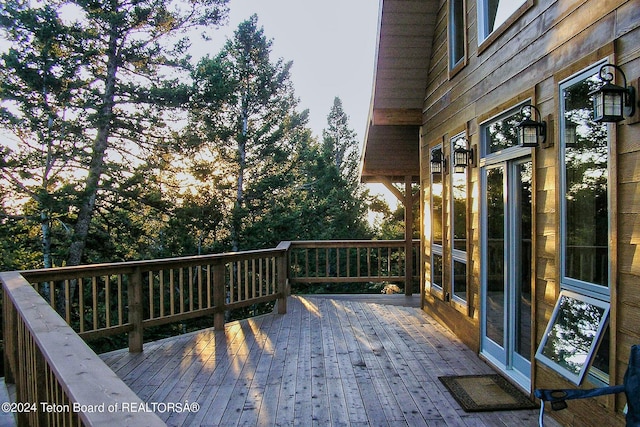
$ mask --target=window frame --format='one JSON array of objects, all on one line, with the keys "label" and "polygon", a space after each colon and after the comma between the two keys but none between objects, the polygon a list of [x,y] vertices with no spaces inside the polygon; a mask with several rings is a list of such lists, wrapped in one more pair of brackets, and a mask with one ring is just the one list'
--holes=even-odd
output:
[{"label": "window frame", "polygon": [[[444,271],[444,255],[445,233],[445,211],[444,206],[446,163],[444,164],[441,176],[442,193],[441,194],[441,216],[440,220],[441,226],[441,244],[436,244],[434,237],[434,221],[435,217],[434,212],[434,199],[433,184],[434,186],[433,174],[431,174],[429,197],[429,208],[431,225],[430,230],[431,232],[429,237],[430,241],[430,256],[431,290],[436,292],[442,296],[444,293],[444,282],[445,278]],[[434,261],[434,256],[439,256],[442,268],[441,275],[441,283],[436,283],[434,272],[434,268],[436,264]],[[443,144],[434,145],[430,150],[430,158],[432,158],[434,152],[440,150],[442,159],[445,159],[444,148]]]},{"label": "window frame", "polygon": [[[616,234],[616,217],[615,188],[617,188],[616,169],[615,126],[607,125],[607,149],[608,153],[607,170],[608,250],[608,286],[604,286],[582,281],[574,278],[566,277],[566,252],[565,248],[566,230],[566,151],[563,88],[568,87],[587,77],[591,71],[597,71],[602,64],[609,62],[614,62],[614,50],[613,43],[605,46],[597,53],[592,54],[570,67],[556,74],[556,103],[559,120],[558,133],[559,146],[558,151],[558,166],[559,170],[558,201],[559,229],[558,282],[561,292],[566,291],[578,293],[611,304],[612,295],[615,291],[612,284],[616,283],[616,247],[610,244]],[[587,371],[586,377],[590,382],[599,386],[606,386],[611,383],[611,375],[592,365],[594,360],[590,360],[590,367]],[[615,359],[615,355],[611,353],[605,354],[608,358],[609,368]],[[592,358],[603,351],[599,344]],[[607,327],[605,328],[599,342],[606,338]],[[612,346],[614,338],[612,334],[609,340]],[[616,308],[610,307],[610,312]]]},{"label": "window frame", "polygon": [[[588,373],[609,321],[610,308],[610,304],[602,300],[567,290],[562,290],[557,300],[552,314],[550,318],[535,355],[535,359],[564,377],[576,385],[580,385]],[[596,333],[593,335],[589,349],[585,356],[585,361],[582,366],[577,372],[569,370],[557,362],[545,352],[546,345],[562,310],[562,303],[565,298],[576,300],[602,309],[603,313],[600,317]]]},{"label": "window frame", "polygon": [[502,162],[520,157],[531,156],[534,149],[530,147],[523,147],[519,145],[510,146],[495,152],[490,152],[489,148],[489,138],[486,132],[491,125],[495,123],[516,115],[520,113],[522,106],[527,105],[531,105],[533,102],[532,98],[528,97],[516,103],[511,103],[497,114],[493,116],[485,118],[480,122],[479,128],[481,145],[480,162],[480,167]]},{"label": "window frame", "polygon": [[[559,202],[560,222],[559,240],[560,244],[560,283],[561,289],[573,290],[578,293],[609,301],[611,294],[611,286],[604,286],[566,276],[566,256],[567,227],[566,212],[567,208],[566,197],[567,184],[566,161],[565,120],[562,119],[565,113],[563,98],[563,90],[584,79],[593,71],[597,71],[607,60],[604,59],[591,64],[558,83],[558,97],[559,101],[558,110],[560,119],[559,134],[560,145],[558,166],[560,174],[559,192],[560,198]],[[611,241],[612,231],[612,204],[611,199],[612,189],[612,177],[611,166],[608,160],[607,165],[607,207],[608,241]],[[608,248],[607,270],[609,284],[611,281],[611,248]],[[607,152],[611,154],[611,132],[607,128]]]},{"label": "window frame", "polygon": [[[452,166],[449,181],[450,194],[449,201],[449,221],[450,219],[449,235],[451,251],[450,274],[450,291],[453,301],[466,306],[468,303],[468,290],[469,286],[468,279],[468,211],[469,196],[468,167],[461,173],[464,174],[465,188],[465,232],[467,243],[464,251],[455,247],[455,199],[453,192],[455,187],[454,181],[460,172],[456,172]],[[465,299],[459,297],[456,292],[455,279],[455,262],[464,264],[466,281],[465,292]],[[461,139],[466,140],[465,149],[470,149],[466,129],[449,138],[450,154],[448,161],[450,165],[454,165],[454,152],[456,147],[456,143]]]},{"label": "window frame", "polygon": [[477,28],[478,54],[480,54],[485,50],[510,27],[528,10],[534,5],[534,0],[526,0],[507,18],[496,28],[492,31],[488,32],[486,27],[487,3],[488,0],[477,0],[476,6],[477,10],[477,16],[476,24]]},{"label": "window frame", "polygon": [[[466,0],[449,0],[448,15],[448,29],[447,33],[448,41],[448,58],[449,78],[453,77],[467,64],[467,46],[468,42],[467,35],[467,13]],[[457,59],[454,56],[456,44],[455,44],[458,39],[458,31],[462,31],[462,53],[461,58]],[[460,7],[462,14],[462,27],[456,24],[456,6]]]}]

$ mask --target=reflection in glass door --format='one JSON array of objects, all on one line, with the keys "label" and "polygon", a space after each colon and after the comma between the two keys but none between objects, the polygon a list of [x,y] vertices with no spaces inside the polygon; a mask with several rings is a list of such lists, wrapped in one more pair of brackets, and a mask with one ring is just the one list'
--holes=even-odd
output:
[{"label": "reflection in glass door", "polygon": [[527,390],[530,386],[531,346],[531,292],[532,242],[532,164],[530,160],[513,160],[486,167],[484,171],[484,183],[485,193],[483,222],[485,226],[483,260],[482,353],[496,366]]},{"label": "reflection in glass door", "polygon": [[485,318],[485,336],[500,347],[504,347],[504,326],[505,282],[504,269],[506,261],[505,256],[505,226],[504,219],[505,215],[504,184],[504,166],[499,166],[487,169],[486,188],[486,205],[487,231],[485,257],[486,268],[484,308]]}]

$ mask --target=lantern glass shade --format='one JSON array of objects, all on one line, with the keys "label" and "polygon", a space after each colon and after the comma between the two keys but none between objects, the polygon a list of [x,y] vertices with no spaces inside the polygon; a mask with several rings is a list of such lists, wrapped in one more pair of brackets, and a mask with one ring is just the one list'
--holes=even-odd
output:
[{"label": "lantern glass shade", "polygon": [[443,164],[442,157],[439,153],[433,152],[430,164],[431,168],[431,173],[434,174],[442,174],[443,172]]},{"label": "lantern glass shade", "polygon": [[606,122],[618,122],[624,120],[625,89],[619,86],[610,83],[606,83],[599,90],[592,92],[593,97],[594,117],[594,121],[599,123]]},{"label": "lantern glass shade", "polygon": [[526,104],[522,106],[521,111],[525,118],[517,125],[519,142],[522,147],[537,147],[541,140],[543,144],[546,140],[546,122],[542,121],[536,121],[531,118],[532,113],[535,111],[539,117],[541,116],[540,111],[533,105]]},{"label": "lantern glass shade", "polygon": [[454,164],[455,172],[460,173],[464,172],[465,168],[469,165],[469,155],[470,151],[465,149],[456,149],[454,152]]},{"label": "lantern glass shade", "polygon": [[519,123],[519,141],[521,146],[526,147],[537,147],[542,128],[539,122],[536,122],[528,118]]},{"label": "lantern glass shade", "polygon": [[[593,98],[593,103],[594,121],[600,123],[615,123],[624,120],[625,116],[630,117],[635,114],[636,104],[635,87],[627,85],[627,80],[623,71],[619,66],[612,64],[605,64],[600,68],[599,77],[604,84],[600,88],[589,93]],[[616,70],[622,79],[624,86],[620,86],[612,83],[614,79]]]}]

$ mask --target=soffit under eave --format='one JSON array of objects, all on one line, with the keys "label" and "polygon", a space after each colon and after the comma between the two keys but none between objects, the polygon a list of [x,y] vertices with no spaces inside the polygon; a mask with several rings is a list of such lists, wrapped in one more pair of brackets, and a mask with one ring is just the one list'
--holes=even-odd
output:
[{"label": "soffit under eave", "polygon": [[419,152],[419,140],[420,126],[370,126],[367,132],[367,149],[362,152],[360,177],[362,182],[381,182],[381,177],[392,182],[404,182],[409,175],[413,182],[419,182],[420,169]]},{"label": "soffit under eave", "polygon": [[[422,107],[430,63],[432,44],[436,23],[439,1],[381,0],[374,78],[368,121],[368,126],[361,158],[361,182],[377,182],[376,177],[393,177],[393,181],[404,180],[404,176],[412,176],[415,181],[419,181],[419,127],[422,123]],[[407,141],[408,134],[402,137],[401,142],[390,139],[387,133],[381,131],[386,127],[404,127],[403,132],[412,127],[417,131],[408,132],[412,135]],[[396,150],[404,150],[403,161],[399,162],[400,152]]]},{"label": "soffit under eave", "polygon": [[432,0],[382,0],[381,5],[372,98],[371,99],[371,120],[378,116],[377,111],[386,110],[413,111],[422,110],[429,68],[439,2]]}]

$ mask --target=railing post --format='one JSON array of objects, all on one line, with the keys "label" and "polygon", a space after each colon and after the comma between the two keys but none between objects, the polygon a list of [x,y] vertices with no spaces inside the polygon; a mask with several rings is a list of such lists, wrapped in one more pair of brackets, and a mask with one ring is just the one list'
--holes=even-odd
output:
[{"label": "railing post", "polygon": [[[42,402],[48,402],[48,397],[49,397],[47,388],[48,384],[46,379],[47,377],[47,365],[40,349],[37,345],[34,344],[33,349],[34,354],[32,356],[33,358],[36,378],[34,384],[35,384],[36,392],[34,397],[37,397],[38,405]],[[50,424],[48,418],[51,414],[47,414],[46,411],[39,410],[37,416],[39,424],[43,426]]]},{"label": "railing post", "polygon": [[288,250],[280,254],[277,258],[277,281],[278,291],[279,297],[277,301],[277,309],[279,314],[286,314],[287,310],[287,300],[289,292],[288,285],[289,284],[288,277]]},{"label": "railing post", "polygon": [[413,222],[414,221],[413,210],[414,198],[412,192],[412,177],[408,175],[405,179],[405,198],[404,202],[405,214],[405,289],[405,295],[410,296],[412,295],[413,281]]},{"label": "railing post", "polygon": [[15,384],[15,377],[16,373],[14,370],[16,366],[17,356],[17,349],[16,345],[17,337],[17,314],[12,301],[8,297],[7,293],[3,288],[3,324],[4,328],[3,332],[4,358],[4,372],[5,382],[9,384]]},{"label": "railing post", "polygon": [[214,330],[224,330],[225,320],[225,304],[226,294],[225,271],[225,264],[222,262],[218,262],[213,265],[214,270],[213,275],[213,287],[214,305],[216,308],[214,315]]},{"label": "railing post", "polygon": [[129,322],[133,327],[128,336],[129,340],[129,352],[138,353],[143,351],[143,314],[142,291],[142,275],[139,267],[136,267],[130,277],[128,284],[128,316]]}]

